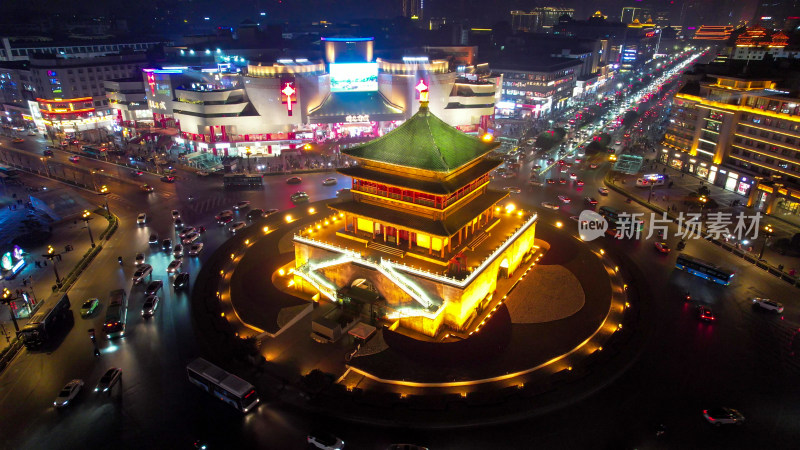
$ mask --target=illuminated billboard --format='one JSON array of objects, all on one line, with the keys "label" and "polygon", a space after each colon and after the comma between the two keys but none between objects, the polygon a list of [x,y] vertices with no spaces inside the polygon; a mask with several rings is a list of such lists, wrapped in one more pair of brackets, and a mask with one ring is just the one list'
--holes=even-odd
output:
[{"label": "illuminated billboard", "polygon": [[378,67],[377,63],[330,63],[331,92],[353,92],[378,91]]}]

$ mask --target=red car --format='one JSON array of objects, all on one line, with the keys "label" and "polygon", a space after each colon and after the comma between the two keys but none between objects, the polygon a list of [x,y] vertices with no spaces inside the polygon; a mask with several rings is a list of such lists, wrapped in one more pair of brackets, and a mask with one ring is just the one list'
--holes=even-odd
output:
[{"label": "red car", "polygon": [[584,184],[585,183],[581,180],[576,180],[576,185],[579,186],[583,186]]},{"label": "red car", "polygon": [[712,322],[716,320],[713,313],[711,309],[705,306],[699,306],[698,309],[698,319],[704,321],[708,322]]},{"label": "red car", "polygon": [[655,241],[655,249],[661,253],[668,254],[671,250],[667,243],[665,242]]}]

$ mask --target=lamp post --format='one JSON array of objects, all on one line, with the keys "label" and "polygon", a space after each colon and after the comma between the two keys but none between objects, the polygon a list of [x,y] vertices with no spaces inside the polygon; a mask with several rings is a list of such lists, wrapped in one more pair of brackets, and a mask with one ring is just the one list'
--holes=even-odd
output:
[{"label": "lamp post", "polygon": [[761,247],[759,255],[759,260],[761,260],[763,256],[765,249],[766,244],[769,239],[773,235],[774,231],[773,227],[770,225],[766,225],[763,229],[765,236],[764,240]]},{"label": "lamp post", "polygon": [[90,217],[91,213],[87,210],[84,210],[83,214],[82,215],[82,219],[85,223],[89,234],[91,245],[92,248],[96,247],[95,246],[91,229],[89,225],[89,221],[93,219]]},{"label": "lamp post", "polygon": [[700,214],[701,218],[703,214],[703,209],[706,204],[708,200],[708,199],[705,195],[701,195],[698,199],[699,200],[701,204],[701,209]]},{"label": "lamp post", "polygon": [[247,169],[248,173],[251,172],[250,159],[251,152],[250,148],[247,148],[245,152],[246,153],[247,165]]},{"label": "lamp post", "polygon": [[111,215],[110,210],[107,199],[110,192],[107,185],[102,185],[99,192],[104,198],[104,206],[108,215],[110,216]]},{"label": "lamp post", "polygon": [[98,191],[97,185],[96,184],[95,175],[96,171],[95,169],[91,169],[90,171],[91,175],[91,179],[93,184],[94,191]]},{"label": "lamp post", "polygon": [[50,177],[50,173],[48,164],[47,163],[47,158],[43,157],[39,157],[42,162],[45,168],[48,179]]},{"label": "lamp post", "polygon": [[61,280],[59,274],[57,270],[57,261],[61,259],[61,254],[54,252],[53,246],[48,246],[47,253],[42,256],[50,260],[53,265],[54,273],[56,278],[57,286],[61,287]]},{"label": "lamp post", "polygon": [[9,310],[12,321],[16,332],[20,331],[17,321],[12,309],[11,309],[10,305],[12,301],[16,300],[17,296],[11,292],[8,288],[3,288],[2,298],[2,302],[9,306]]}]

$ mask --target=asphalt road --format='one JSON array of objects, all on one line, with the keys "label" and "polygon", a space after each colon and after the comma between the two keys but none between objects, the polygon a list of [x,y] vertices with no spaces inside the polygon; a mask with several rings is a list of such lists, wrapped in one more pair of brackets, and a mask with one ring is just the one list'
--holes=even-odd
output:
[{"label": "asphalt road", "polygon": [[[621,247],[631,261],[650,276],[650,313],[639,326],[651,329],[644,351],[627,372],[597,394],[553,413],[515,423],[467,429],[441,430],[380,428],[309,415],[269,401],[244,418],[227,406],[197,390],[185,380],[184,364],[198,354],[185,293],[176,294],[166,282],[162,302],[153,319],[141,319],[142,287],[131,288],[132,257],[141,250],[154,267],[154,279],[168,280],[165,269],[171,258],[146,242],[152,230],[164,236],[174,232],[169,211],[178,208],[187,223],[209,228],[202,240],[208,248],[199,258],[189,258],[183,269],[194,275],[206,255],[227,238],[226,232],[213,224],[213,215],[240,200],[250,200],[253,207],[291,208],[290,193],[304,189],[313,200],[333,196],[346,180],[339,175],[339,186],[322,186],[320,182],[331,174],[306,175],[301,186],[286,185],[283,177],[268,177],[263,191],[224,192],[219,179],[203,179],[181,173],[176,184],[164,184],[151,174],[131,182],[109,179],[109,205],[122,220],[118,234],[71,291],[74,312],[85,298],[95,296],[103,299],[103,310],[90,319],[75,318],[74,328],[52,354],[24,352],[0,377],[0,447],[12,449],[133,448],[190,448],[194,439],[207,439],[215,449],[247,446],[280,449],[306,448],[304,435],[312,428],[323,428],[345,439],[348,448],[381,449],[393,442],[417,443],[436,449],[509,448],[763,448],[794,448],[800,433],[796,425],[800,412],[797,391],[792,387],[800,365],[787,349],[800,320],[797,291],[705,241],[689,241],[685,252],[737,269],[733,284],[722,288],[673,269],[676,254],[662,255],[654,251],[653,240],[625,241],[608,240],[604,245]],[[596,170],[574,168],[586,184],[579,188],[574,182],[531,188],[526,184],[532,165],[543,161],[528,159],[517,178],[495,180],[495,187],[518,186],[523,193],[511,195],[515,202],[540,209],[542,221],[564,221],[566,232],[575,232],[576,223],[568,219],[584,208],[581,198],[590,194],[605,204],[632,212],[648,212],[613,192],[605,198],[596,194],[607,165]],[[121,287],[131,291],[128,336],[111,344],[101,339],[102,356],[95,358],[86,331],[101,326],[109,291]],[[71,378],[83,378],[90,389],[109,366],[123,368],[123,382],[109,397],[86,390],[69,410],[56,412],[51,403],[60,387]],[[702,409],[720,405],[738,408],[748,417],[745,426],[715,429],[703,421]],[[773,297],[787,306],[782,316],[753,309],[748,299],[755,295]],[[698,322],[694,309],[699,303],[711,306],[718,320],[712,324]],[[556,195],[568,195],[573,201],[554,212],[539,208],[541,201],[556,201]],[[77,164],[114,173],[116,167],[84,158]],[[35,153],[44,145],[28,137],[20,149]],[[145,211],[152,219],[146,227],[135,226],[135,215]],[[664,422],[668,430],[663,440],[655,440],[655,426]],[[148,195],[137,189],[140,181],[152,184],[157,192]],[[696,300],[689,304],[681,298],[688,289]],[[76,189],[79,194],[98,201],[94,194]],[[56,154],[54,161],[62,165],[66,155]],[[126,259],[123,268],[116,263],[117,254]],[[187,202],[190,193],[199,200]],[[24,176],[33,185],[36,177]],[[678,238],[668,239],[673,248]]]}]

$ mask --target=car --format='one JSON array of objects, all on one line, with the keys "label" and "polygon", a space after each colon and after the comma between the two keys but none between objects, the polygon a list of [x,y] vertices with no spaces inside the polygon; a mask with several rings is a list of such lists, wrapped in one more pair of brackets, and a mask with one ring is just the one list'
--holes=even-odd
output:
[{"label": "car", "polygon": [[521,193],[521,189],[517,187],[511,186],[507,186],[503,188],[503,189],[510,193],[518,194]]},{"label": "car", "polygon": [[144,172],[140,170],[132,170],[129,174],[133,177],[140,177],[144,175]]},{"label": "car", "polygon": [[142,264],[134,273],[132,279],[134,284],[138,284],[144,281],[147,276],[152,274],[152,266],[148,264]]},{"label": "car", "polygon": [[559,201],[565,204],[569,204],[571,201],[572,200],[568,197],[563,195],[560,195],[557,197]]},{"label": "car", "polygon": [[538,187],[543,186],[543,183],[541,181],[537,180],[533,179],[535,180],[530,180],[529,183],[531,186],[535,186]]},{"label": "car", "polygon": [[164,251],[171,251],[172,247],[172,240],[170,239],[163,239],[161,243],[162,249]]},{"label": "car", "polygon": [[202,226],[198,226],[196,231],[201,234],[202,234],[206,232],[206,227]]},{"label": "car", "polygon": [[609,190],[608,189],[604,187],[600,187],[599,189],[598,187],[598,193],[605,196],[609,194]]},{"label": "car", "polygon": [[189,256],[198,256],[201,252],[202,251],[204,246],[203,243],[193,243],[190,248],[188,252]]},{"label": "car", "polygon": [[560,171],[560,173],[566,173],[568,172],[568,168],[565,166],[561,166]]},{"label": "car", "polygon": [[569,178],[573,180],[577,180],[577,174],[573,172],[569,176]]},{"label": "car", "polygon": [[196,231],[196,228],[194,227],[186,227],[180,230],[180,232],[179,237],[182,239],[186,237],[189,234]]},{"label": "car", "polygon": [[12,139],[12,142],[17,143],[23,143],[24,141],[24,139],[20,138],[16,138]]},{"label": "car", "polygon": [[145,289],[145,294],[146,296],[153,295],[157,294],[159,290],[161,290],[163,286],[163,281],[161,280],[154,280],[149,283],[148,284]]},{"label": "car", "polygon": [[344,188],[336,191],[336,196],[339,197],[349,194],[350,194],[351,190],[348,188]]},{"label": "car", "polygon": [[79,161],[80,159],[80,157],[76,155],[70,155],[68,159],[69,161],[74,163]]},{"label": "car", "polygon": [[621,141],[617,141],[616,140],[615,145],[621,145]]},{"label": "car", "polygon": [[188,234],[182,239],[182,243],[185,244],[189,244],[194,242],[200,238],[200,234],[195,231]]},{"label": "car", "polygon": [[268,217],[268,216],[273,214],[279,212],[279,209],[273,208],[265,211],[264,212],[264,217]]},{"label": "car", "polygon": [[711,408],[703,411],[703,416],[708,422],[716,426],[720,426],[724,424],[731,424],[742,425],[746,418],[736,409],[724,407]]},{"label": "car", "polygon": [[135,257],[134,263],[137,266],[141,265],[145,263],[145,255],[142,253],[137,253]]},{"label": "car", "polygon": [[288,184],[300,184],[302,181],[303,180],[299,177],[295,177],[297,176],[287,179],[286,182]]},{"label": "car", "polygon": [[173,259],[175,260],[171,261],[167,268],[167,273],[172,274],[180,272],[180,269],[182,265],[182,260],[180,259]]},{"label": "car", "polygon": [[173,255],[175,258],[179,258],[183,256],[183,246],[180,244],[176,244],[173,250]]},{"label": "car", "polygon": [[52,157],[54,156],[54,152],[52,150],[48,149],[47,149],[43,151],[43,155],[45,156]]},{"label": "car", "polygon": [[547,158],[547,164],[550,165],[555,163],[555,160],[553,158],[549,158],[548,160]]},{"label": "car", "polygon": [[152,233],[149,237],[149,244],[153,245],[157,245],[159,243],[158,234],[156,233]]},{"label": "car", "polygon": [[338,180],[336,178],[330,177],[331,178],[327,178],[321,183],[325,186],[329,186],[337,184]]},{"label": "car", "polygon": [[160,181],[168,183],[174,183],[175,181],[175,177],[173,176],[164,176],[160,178]]},{"label": "car", "polygon": [[219,225],[224,225],[229,223],[233,221],[235,217],[231,216],[221,216],[217,221]]},{"label": "car", "polygon": [[585,197],[584,200],[584,202],[594,206],[598,204],[598,201],[595,199],[591,197]]},{"label": "car", "polygon": [[173,286],[174,290],[178,291],[179,290],[184,289],[188,286],[190,279],[189,273],[181,272],[183,273],[178,273],[175,277],[173,281]]},{"label": "car", "polygon": [[82,305],[80,309],[80,313],[82,317],[87,317],[93,314],[97,309],[100,303],[99,299],[95,298],[90,298],[85,301]]},{"label": "car", "polygon": [[174,221],[174,227],[177,229],[179,229],[183,228],[185,224],[181,218],[175,218]]},{"label": "car", "polygon": [[248,208],[250,204],[250,201],[249,201],[243,200],[245,201],[240,201],[236,203],[233,207],[233,210],[242,210]]},{"label": "car", "polygon": [[757,297],[752,299],[752,303],[764,309],[774,311],[779,314],[783,312],[784,308],[782,304],[778,302],[765,298],[759,298]]},{"label": "car", "polygon": [[542,168],[541,165],[537,164],[532,166],[532,170],[540,170]]},{"label": "car", "polygon": [[546,183],[549,184],[555,184],[555,180],[551,178],[547,178],[549,179],[546,179]]},{"label": "car", "polygon": [[582,186],[584,185],[584,181],[579,179],[577,180],[576,181],[576,186]]},{"label": "car", "polygon": [[215,216],[215,220],[219,221],[221,218],[231,216],[231,218],[234,214],[232,210],[224,210]]},{"label": "car", "polygon": [[209,176],[209,173],[206,171],[198,171],[196,174],[199,176],[204,176],[202,177]]},{"label": "car", "polygon": [[328,450],[340,450],[344,449],[345,445],[344,441],[329,433],[321,433],[313,432],[307,435],[307,442],[309,445],[319,449]]},{"label": "car", "polygon": [[141,315],[146,318],[153,316],[158,306],[159,302],[159,297],[156,295],[150,295],[146,297],[142,306],[142,310]]},{"label": "car", "polygon": [[671,250],[671,249],[666,242],[658,241],[656,241],[654,245],[657,251],[661,253],[668,254]]},{"label": "car", "polygon": [[542,206],[549,209],[558,210],[559,208],[559,206],[558,205],[551,202],[542,202]]},{"label": "car", "polygon": [[111,367],[103,374],[94,390],[96,392],[106,392],[111,390],[115,384],[121,380],[122,370],[118,368]]},{"label": "car", "polygon": [[147,217],[145,213],[140,213],[137,217],[137,223],[138,225],[142,225],[146,224],[147,220]]},{"label": "car", "polygon": [[147,193],[152,193],[154,190],[155,189],[151,186],[147,184],[144,184],[140,186],[140,190]]},{"label": "car", "polygon": [[309,198],[308,194],[302,191],[294,192],[291,196],[291,201],[295,203],[307,201],[309,200]]},{"label": "car", "polygon": [[576,215],[574,215],[569,217],[570,220],[573,220],[577,222],[580,222],[580,217]]},{"label": "car", "polygon": [[558,179],[559,184],[566,184],[567,182],[567,181],[564,177]]},{"label": "car", "polygon": [[60,408],[68,406],[73,401],[84,386],[84,381],[80,379],[73,379],[66,384],[61,390],[57,396],[53,404],[55,408]]},{"label": "car", "polygon": [[251,209],[246,215],[246,219],[252,222],[261,218],[265,217],[265,213],[262,209],[256,208],[255,209]]},{"label": "car", "polygon": [[713,322],[715,319],[713,312],[709,307],[701,305],[697,309],[698,319],[702,321],[709,322]]},{"label": "car", "polygon": [[239,221],[230,223],[227,230],[234,234],[238,231],[243,230],[246,226],[245,222]]},{"label": "car", "polygon": [[171,213],[172,218],[175,219],[180,218],[181,216],[180,212],[177,210],[172,210]]}]

